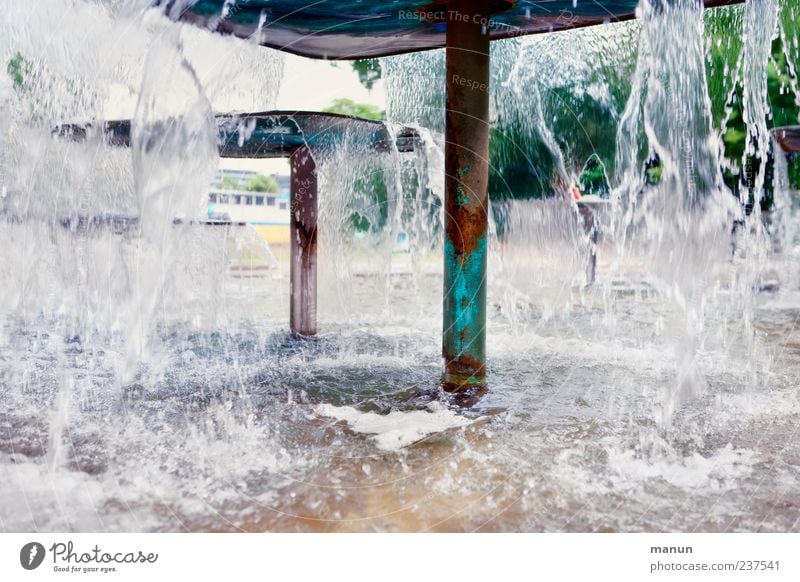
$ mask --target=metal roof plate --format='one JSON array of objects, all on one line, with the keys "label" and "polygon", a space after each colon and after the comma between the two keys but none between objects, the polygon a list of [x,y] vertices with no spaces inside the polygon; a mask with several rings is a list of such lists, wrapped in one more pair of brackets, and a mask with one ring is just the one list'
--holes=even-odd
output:
[{"label": "metal roof plate", "polygon": [[[457,9],[457,3],[444,0],[155,0],[155,4],[162,7],[171,18],[188,22],[219,32],[243,38],[253,38],[261,45],[309,57],[343,60],[383,56],[444,47],[446,22]],[[531,34],[544,33],[630,19],[634,17],[639,0],[487,0],[488,16],[480,18],[493,40]],[[707,0],[705,7],[733,4],[742,0]]]}]

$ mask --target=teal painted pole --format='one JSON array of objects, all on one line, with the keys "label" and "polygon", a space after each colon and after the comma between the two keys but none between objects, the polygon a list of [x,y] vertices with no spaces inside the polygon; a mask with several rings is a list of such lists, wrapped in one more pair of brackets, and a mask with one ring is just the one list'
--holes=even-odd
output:
[{"label": "teal painted pole", "polygon": [[443,386],[447,391],[473,393],[482,391],[486,384],[486,298],[488,207],[489,107],[489,36],[487,26],[491,2],[487,0],[463,0],[448,3],[446,41],[445,211],[443,344],[444,371]]}]

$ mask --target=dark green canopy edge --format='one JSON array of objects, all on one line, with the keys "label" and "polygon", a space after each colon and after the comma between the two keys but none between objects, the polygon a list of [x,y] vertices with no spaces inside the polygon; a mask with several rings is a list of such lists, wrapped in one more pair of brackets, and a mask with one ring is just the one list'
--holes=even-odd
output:
[{"label": "dark green canopy edge", "polygon": [[[186,21],[210,30],[243,38],[254,38],[260,45],[308,57],[345,60],[377,57],[445,47],[446,20],[455,3],[445,0],[156,0],[153,4],[162,8],[171,19]],[[480,19],[493,40],[562,30],[633,19],[639,0],[485,0],[490,16]],[[706,0],[705,8],[739,3],[743,0]]]}]

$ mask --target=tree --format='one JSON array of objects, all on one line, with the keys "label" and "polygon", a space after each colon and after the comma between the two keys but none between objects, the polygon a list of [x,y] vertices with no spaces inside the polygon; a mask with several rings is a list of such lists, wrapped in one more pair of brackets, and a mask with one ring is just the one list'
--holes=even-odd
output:
[{"label": "tree", "polygon": [[604,166],[599,156],[594,152],[588,159],[585,164],[579,178],[580,188],[583,194],[597,195],[605,198],[609,196],[611,190]]},{"label": "tree", "polygon": [[382,78],[382,71],[379,59],[374,58],[372,59],[360,59],[352,62],[352,68],[358,75],[360,83],[367,89],[371,90],[376,82]]},{"label": "tree", "polygon": [[233,179],[229,176],[224,176],[217,186],[221,189],[230,190],[238,190],[240,186],[239,187],[239,182]]},{"label": "tree", "polygon": [[[767,151],[767,160],[762,160],[759,156],[748,152],[748,138],[747,127],[744,116],[744,81],[740,72],[726,103],[726,116],[723,120],[725,130],[722,134],[723,152],[727,162],[723,170],[723,179],[733,193],[745,201],[746,208],[751,208],[754,202],[755,192],[755,180],[764,162],[764,186],[760,202],[762,210],[768,210],[773,203],[774,191],[774,151]],[[781,37],[777,36],[772,42],[771,57],[768,66],[767,88],[768,110],[766,124],[768,129],[786,125],[796,125],[800,119],[800,113],[793,88],[794,84],[792,64]],[[798,159],[792,157],[789,161],[789,176],[791,187],[798,188]]]},{"label": "tree", "polygon": [[24,58],[18,51],[15,56],[7,63],[7,71],[11,78],[15,89],[19,91],[23,90],[25,86],[25,78],[31,74],[32,67],[31,63]]},{"label": "tree", "polygon": [[371,104],[365,104],[359,103],[347,98],[340,98],[334,100],[331,105],[323,110],[325,112],[352,116],[375,120],[382,120],[385,114],[377,107]]},{"label": "tree", "polygon": [[274,193],[279,192],[280,187],[277,181],[274,177],[260,174],[250,178],[245,185],[244,189],[248,191],[267,193]]}]

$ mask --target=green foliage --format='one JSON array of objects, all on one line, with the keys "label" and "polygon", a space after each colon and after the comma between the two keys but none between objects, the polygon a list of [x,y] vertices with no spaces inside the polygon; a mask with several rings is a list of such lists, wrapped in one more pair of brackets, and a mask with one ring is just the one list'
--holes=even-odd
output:
[{"label": "green foliage", "polygon": [[[493,44],[492,93],[492,128],[490,136],[490,162],[489,191],[493,200],[512,198],[538,198],[550,196],[558,189],[564,189],[579,176],[587,159],[596,156],[610,175],[614,172],[618,124],[631,90],[631,81],[636,63],[638,26],[634,23],[615,25],[607,35],[596,29],[560,33],[562,42],[566,35],[574,35],[573,52],[579,52],[584,59],[579,74],[572,77],[566,68],[556,63],[561,59],[553,54],[545,54],[550,47],[546,41],[522,50],[511,41],[499,41]],[[537,74],[523,75],[509,83],[519,59],[531,59]]]},{"label": "green foliage", "polygon": [[798,108],[796,102],[796,96],[793,90],[793,80],[790,70],[787,56],[781,37],[774,39],[772,47],[772,58],[768,70],[768,97],[770,109],[772,113],[771,127],[775,127],[798,124]]},{"label": "green foliage", "polygon": [[354,230],[358,232],[368,232],[370,229],[370,221],[366,216],[356,211],[351,212],[351,222]]},{"label": "green foliage", "polygon": [[235,180],[228,176],[224,176],[221,181],[216,186],[221,189],[232,190],[238,190],[240,187],[239,182]]},{"label": "green foliage", "polygon": [[360,59],[352,62],[351,64],[353,69],[358,75],[360,83],[367,89],[371,90],[376,82],[382,78],[382,71],[379,59]]},{"label": "green foliage", "polygon": [[727,110],[729,96],[735,87],[738,64],[743,47],[743,11],[740,6],[735,6],[708,10],[704,14],[704,22],[707,41],[706,72],[709,97],[711,101],[712,119],[714,127],[720,128]]},{"label": "green foliage", "polygon": [[[755,180],[763,163],[767,163],[764,169],[765,179],[765,191],[761,201],[761,207],[765,210],[771,206],[773,199],[774,162],[771,153],[767,160],[761,160],[753,155],[746,156],[748,135],[744,115],[742,76],[738,76],[728,98],[722,136],[724,155],[727,161],[723,173],[724,181],[734,194],[747,201],[748,206],[753,203]],[[797,105],[796,96],[792,88],[796,82],[792,77],[792,71],[781,36],[773,39],[770,61],[768,65],[767,94],[769,113],[766,124],[769,129],[780,126],[797,124],[800,119],[800,111]],[[790,172],[790,185],[796,189],[800,186],[796,173]]]},{"label": "green foliage", "polygon": [[796,185],[800,184],[800,156],[796,154],[790,156],[788,162],[787,166],[789,183],[797,187]]},{"label": "green foliage", "polygon": [[648,160],[645,164],[644,179],[646,185],[651,186],[657,185],[661,182],[663,173],[663,165],[658,158]]},{"label": "green foliage", "polygon": [[100,96],[89,80],[66,77],[55,70],[49,69],[46,62],[40,60],[32,61],[18,52],[7,63],[6,70],[19,101],[28,111],[28,121],[33,124],[48,123],[54,119],[64,118],[68,119],[80,116],[100,105]]},{"label": "green foliage", "polygon": [[323,110],[325,112],[346,115],[375,120],[382,120],[385,114],[376,106],[369,104],[361,104],[347,98],[340,98],[334,100],[332,104]]},{"label": "green foliage", "polygon": [[[541,93],[544,121],[563,155],[567,174],[578,173],[581,161],[589,159],[604,166],[610,175],[615,171],[616,137],[621,113],[630,94],[636,55],[636,24],[631,24],[627,30],[631,42],[600,42],[600,47],[593,47],[586,57],[589,74],[583,88],[594,83],[607,91],[601,99],[578,87],[565,85],[548,88]],[[734,6],[705,11],[706,71],[713,126],[721,135],[724,153],[723,172],[727,186],[737,195],[742,188],[752,191],[761,162],[751,156],[745,159],[748,144],[742,104],[743,6]],[[542,136],[525,128],[529,120],[498,117],[494,121],[490,146],[491,161],[490,190],[493,199],[539,197],[553,189],[555,161]],[[783,39],[789,42],[786,47],[780,37],[773,41],[771,61],[768,65],[768,128],[799,123],[795,73],[800,67],[800,52],[797,48],[800,2],[792,0],[782,4]],[[643,181],[651,185],[660,182],[662,168],[659,162],[644,165]],[[765,161],[766,192],[762,202],[766,208],[771,204],[773,167],[771,158]],[[790,165],[790,182],[794,188],[800,187],[800,169]],[[587,178],[584,172],[579,179],[585,191]],[[646,160],[647,151],[641,151],[642,160]]]},{"label": "green foliage", "polygon": [[580,188],[582,194],[597,195],[605,198],[609,195],[611,190],[604,166],[600,158],[597,154],[592,154],[586,162],[579,178]]},{"label": "green foliage", "polygon": [[24,57],[21,53],[17,52],[13,58],[9,60],[6,69],[12,81],[12,85],[16,93],[26,105],[31,117],[31,122],[40,119],[40,113],[37,107],[37,103],[33,96],[33,81],[35,77],[35,72],[33,63]]},{"label": "green foliage", "polygon": [[24,89],[26,77],[30,75],[31,65],[18,51],[15,56],[7,63],[7,71],[12,80],[14,88],[18,91],[20,91]]},{"label": "green foliage", "polygon": [[372,208],[377,209],[377,213],[373,213],[372,217],[357,211],[351,212],[351,223],[355,231],[364,232],[379,232],[388,221],[388,192],[383,173],[377,167],[368,167],[355,179],[352,188],[355,197],[371,201]]},{"label": "green foliage", "polygon": [[527,132],[523,131],[521,125],[512,123],[499,123],[491,127],[489,147],[490,151],[489,192],[494,200],[501,200],[519,198],[538,198],[550,190],[550,182],[554,162],[552,154],[541,140],[533,139]]},{"label": "green foliage", "polygon": [[274,193],[279,192],[280,187],[277,181],[274,177],[260,174],[249,179],[244,188],[245,190],[255,192]]}]

